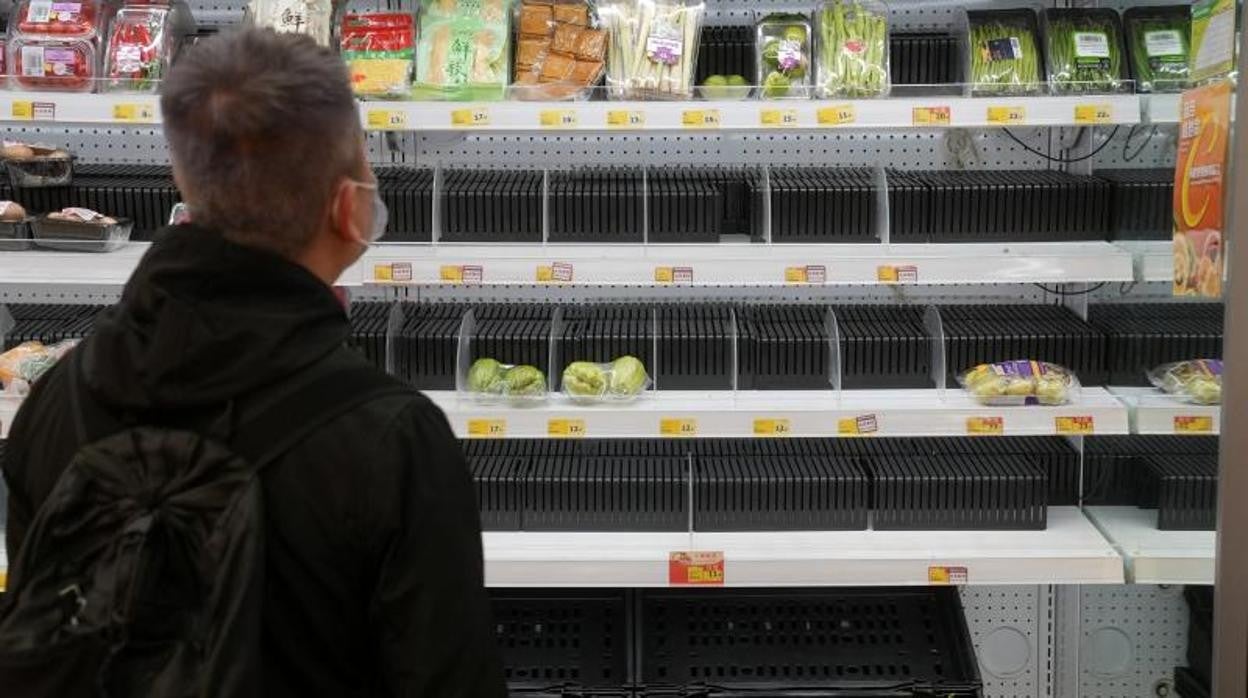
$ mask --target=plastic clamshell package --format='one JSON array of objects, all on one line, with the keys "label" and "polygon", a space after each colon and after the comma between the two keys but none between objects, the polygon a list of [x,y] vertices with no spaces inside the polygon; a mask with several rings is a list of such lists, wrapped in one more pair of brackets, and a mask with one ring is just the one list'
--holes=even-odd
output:
[{"label": "plastic clamshell package", "polygon": [[20,160],[12,159],[5,160],[4,164],[12,186],[18,188],[60,187],[70,185],[73,177],[73,157],[67,153],[40,155]]},{"label": "plastic clamshell package", "polygon": [[475,401],[486,403],[510,403],[520,406],[545,402],[549,394],[547,375],[539,369],[530,365],[503,364],[493,359],[483,358],[475,361],[470,367],[464,381],[466,395]]},{"label": "plastic clamshell package", "polygon": [[9,40],[7,64],[11,67],[10,85],[15,89],[37,91],[92,92],[98,62],[95,44],[91,40],[25,36],[15,36]]},{"label": "plastic clamshell package", "polygon": [[1020,8],[1004,10],[973,10],[967,12],[967,77],[973,96],[1015,96],[1040,94],[1045,91],[1045,75],[1036,13],[1033,9]]},{"label": "plastic clamshell package", "polygon": [[119,9],[110,26],[102,71],[103,89],[110,92],[155,92],[175,58],[185,36],[192,33],[194,24],[186,7],[176,3],[168,6],[158,5],[125,6]]},{"label": "plastic clamshell package", "polygon": [[14,6],[9,25],[11,34],[15,36],[34,36],[89,39],[96,37],[102,28],[101,6],[98,0],[78,0],[70,2],[47,0],[22,0]]},{"label": "plastic clamshell package", "polygon": [[1050,88],[1054,94],[1109,93],[1130,91],[1131,87],[1127,72],[1128,64],[1123,38],[1121,20],[1116,10],[1105,8],[1081,9],[1068,8],[1054,9],[1045,9],[1042,15],[1042,25]]},{"label": "plastic clamshell package", "polygon": [[979,365],[958,375],[958,382],[978,403],[991,406],[1048,405],[1062,405],[1077,401],[1081,384],[1073,372],[1063,367],[1048,363],[1031,360],[1016,360]]},{"label": "plastic clamshell package", "polygon": [[811,96],[814,68],[814,34],[809,16],[802,14],[771,14],[759,21],[756,27],[757,83],[764,99],[807,99]]},{"label": "plastic clamshell package", "polygon": [[1191,11],[1189,5],[1168,5],[1156,7],[1133,7],[1123,13],[1123,24],[1126,47],[1137,92],[1148,93],[1182,91],[1190,85]]},{"label": "plastic clamshell package", "polygon": [[818,52],[815,63],[816,75],[816,96],[822,99],[848,97],[853,98],[884,97],[891,91],[890,73],[890,44],[888,30],[888,7],[885,3],[872,0],[835,0],[824,3],[815,16]]},{"label": "plastic clamshell package", "polygon": [[116,223],[110,225],[91,222],[70,221],[39,216],[32,220],[32,229],[35,245],[42,248],[81,252],[109,252],[117,250],[128,242],[134,222],[128,219],[118,219]]},{"label": "plastic clamshell package", "polygon": [[694,95],[695,68],[705,5],[701,2],[681,0],[620,0],[599,3],[599,13],[610,35],[607,68],[608,95],[613,99],[662,100],[691,99]]},{"label": "plastic clamshell package", "polygon": [[599,363],[580,361],[569,364],[562,373],[562,393],[573,401],[588,404],[610,402],[630,402],[641,396],[654,384],[641,360],[631,356],[622,356],[609,363]]},{"label": "plastic clamshell package", "polygon": [[1198,359],[1161,365],[1148,372],[1149,381],[1157,388],[1187,403],[1205,405],[1221,404],[1222,394],[1222,377],[1223,361],[1216,359]]}]

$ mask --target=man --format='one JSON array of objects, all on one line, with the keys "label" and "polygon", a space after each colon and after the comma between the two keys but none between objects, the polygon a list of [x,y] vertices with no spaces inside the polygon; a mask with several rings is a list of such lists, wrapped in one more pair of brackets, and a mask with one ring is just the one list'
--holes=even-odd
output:
[{"label": "man", "polygon": [[[282,389],[309,371],[358,371],[364,361],[344,346],[350,325],[330,286],[384,230],[386,216],[365,156],[363,132],[344,65],[334,54],[303,37],[248,30],[206,41],[187,52],[171,72],[162,93],[163,120],[177,182],[196,223],[163,231],[139,265],[117,306],[100,319],[95,332],[36,385],[12,426],[4,470],[10,493],[7,541],[9,560],[16,559],[29,525],[84,440],[77,434],[71,388],[83,414],[87,441],[103,438],[118,420],[201,414],[204,425],[235,400]],[[479,522],[467,469],[444,415],[416,391],[399,388],[331,419],[261,471],[265,532],[261,656],[265,696],[366,696],[491,697],[506,694],[483,581]]]}]

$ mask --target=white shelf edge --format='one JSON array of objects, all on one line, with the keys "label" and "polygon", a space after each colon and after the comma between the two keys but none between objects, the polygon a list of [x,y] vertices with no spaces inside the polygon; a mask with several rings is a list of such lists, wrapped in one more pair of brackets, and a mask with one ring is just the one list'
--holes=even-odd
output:
[{"label": "white shelf edge", "polygon": [[1190,404],[1181,401],[1154,388],[1128,387],[1111,387],[1107,389],[1126,404],[1131,414],[1132,433],[1144,435],[1216,435],[1220,433],[1221,417],[1221,407]]},{"label": "white shelf edge", "polygon": [[1216,535],[1215,531],[1162,531],[1157,529],[1157,511],[1128,506],[1095,506],[1086,508],[1087,515],[1109,542],[1114,545],[1126,564],[1128,582],[1136,584],[1213,584],[1215,572],[1215,557]]}]

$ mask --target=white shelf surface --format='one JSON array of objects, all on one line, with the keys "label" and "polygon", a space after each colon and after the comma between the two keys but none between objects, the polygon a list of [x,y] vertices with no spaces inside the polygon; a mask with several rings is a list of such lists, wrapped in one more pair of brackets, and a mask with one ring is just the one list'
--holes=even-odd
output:
[{"label": "white shelf surface", "polygon": [[1172,282],[1174,277],[1173,246],[1172,242],[1168,240],[1161,241],[1120,241],[1115,244],[1120,248],[1133,256],[1136,264],[1136,281],[1143,282]]},{"label": "white shelf surface", "polygon": [[1059,243],[886,245],[880,244],[772,245],[727,243],[695,245],[524,244],[502,245],[381,245],[372,249],[358,267],[364,274],[360,282],[411,285],[461,284],[462,274],[447,274],[447,268],[477,267],[474,284],[532,284],[539,280],[539,268],[560,264],[570,267],[572,285],[654,285],[668,273],[678,285],[709,286],[772,286],[822,284],[847,285],[874,285],[891,269],[905,282],[927,284],[1128,282],[1134,280],[1132,253],[1108,243],[1098,242]]},{"label": "white shelf surface", "polygon": [[1048,528],[1043,531],[880,531],[693,533],[591,533],[485,532],[486,583],[492,586],[667,586],[669,554],[680,551],[716,551],[725,554],[725,586],[838,586],[927,585],[932,567],[962,567],[968,584],[1121,584],[1124,580],[1123,561],[1095,527],[1075,507],[1055,507],[1049,509]]},{"label": "white shelf surface", "polygon": [[427,393],[446,413],[456,433],[465,438],[489,432],[495,436],[537,438],[566,435],[571,424],[576,436],[595,438],[661,437],[666,424],[690,423],[685,435],[704,437],[740,437],[765,436],[822,437],[846,435],[845,423],[853,424],[857,435],[896,436],[964,436],[971,432],[971,420],[1001,418],[1000,435],[1052,435],[1071,432],[1064,418],[1091,418],[1092,434],[1128,434],[1128,409],[1102,388],[1084,388],[1078,403],[1064,406],[988,407],[977,404],[961,389],[946,390],[942,399],[938,390],[844,390],[839,401],[833,391],[658,391],[631,402],[594,405],[576,404],[557,394],[541,405],[516,407],[485,404],[448,390]]},{"label": "white shelf surface", "polygon": [[1127,506],[1087,507],[1087,514],[1122,556],[1126,566],[1128,582],[1139,584],[1214,584],[1216,536],[1215,531],[1162,531],[1157,529],[1157,511]]},{"label": "white shelf surface", "polygon": [[1131,413],[1133,434],[1152,434],[1215,435],[1220,433],[1221,407],[1216,405],[1211,406],[1197,405],[1184,402],[1155,388],[1123,387],[1110,387],[1110,392],[1126,403]]},{"label": "white shelf surface", "polygon": [[[624,101],[548,102],[507,101],[472,103],[446,102],[360,102],[360,120],[367,128],[381,130],[460,131],[518,131],[739,130],[849,128],[916,128],[1024,126],[1059,126],[1081,124],[1137,124],[1142,118],[1141,99],[1134,95],[1090,95],[983,98],[945,96],[888,98],[875,100],[723,101],[628,102]],[[152,94],[108,94],[0,91],[0,120],[8,122],[152,125],[160,123],[159,98]]]}]

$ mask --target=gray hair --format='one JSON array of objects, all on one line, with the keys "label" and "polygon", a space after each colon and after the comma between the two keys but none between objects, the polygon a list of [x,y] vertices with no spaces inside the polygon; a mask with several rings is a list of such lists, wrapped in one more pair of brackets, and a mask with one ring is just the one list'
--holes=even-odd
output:
[{"label": "gray hair", "polygon": [[336,182],[343,176],[359,176],[362,130],[346,67],[337,55],[307,37],[250,28],[208,39],[183,52],[164,84],[161,97],[164,128],[175,166],[196,223],[220,230],[227,238],[241,244],[265,248],[291,258],[305,249],[322,223]]}]

